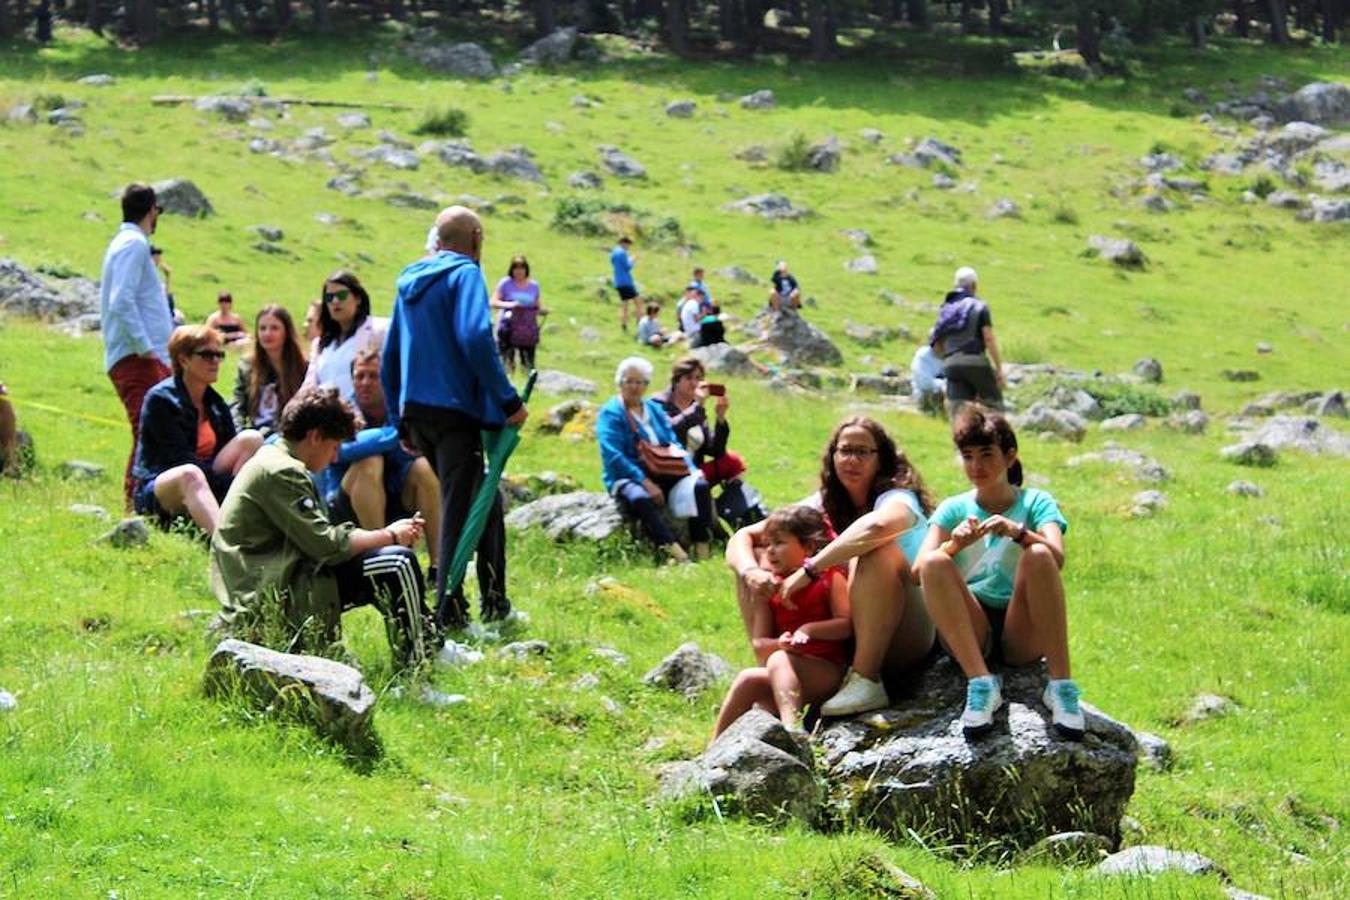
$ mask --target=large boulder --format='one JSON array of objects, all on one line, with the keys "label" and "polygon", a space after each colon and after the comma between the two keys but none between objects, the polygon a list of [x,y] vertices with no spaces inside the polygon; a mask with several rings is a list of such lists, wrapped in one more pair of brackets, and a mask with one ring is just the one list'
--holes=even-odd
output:
[{"label": "large boulder", "polygon": [[199,188],[189,179],[175,178],[153,183],[157,203],[167,212],[197,218],[205,217],[214,213],[211,203]]},{"label": "large boulder", "polygon": [[1316,82],[1304,86],[1295,93],[1284,98],[1277,104],[1276,111],[1284,121],[1301,121],[1323,125],[1339,125],[1350,124],[1350,87],[1337,82]]},{"label": "large boulder", "polygon": [[776,717],[755,707],[735,721],[696,759],[676,764],[662,773],[663,796],[674,799],[712,797],[722,812],[778,821],[796,819],[810,824],[817,818],[821,802],[820,788],[813,769],[813,757],[804,735],[788,730]]},{"label": "large boulder", "polygon": [[84,278],[46,279],[10,258],[0,258],[0,310],[14,314],[35,317],[48,321],[69,320],[85,315],[100,313],[99,283]]},{"label": "large boulder", "polygon": [[454,167],[463,167],[479,173],[487,171],[487,165],[484,161],[472,148],[468,140],[449,140],[441,142],[428,142],[419,148],[421,152],[435,154],[447,165]]},{"label": "large boulder", "polygon": [[810,215],[812,211],[802,206],[796,206],[784,195],[776,193],[770,193],[750,196],[723,206],[724,211],[738,212],[750,215],[755,215],[772,220],[796,220]]},{"label": "large boulder", "polygon": [[527,149],[522,147],[514,147],[507,150],[492,154],[483,161],[484,168],[491,173],[504,177],[515,178],[536,182],[544,181],[543,175]]},{"label": "large boulder", "polygon": [[1311,209],[1311,219],[1315,222],[1337,222],[1350,220],[1350,199],[1324,198],[1315,197],[1310,201]]},{"label": "large boulder", "polygon": [[937,164],[959,167],[962,163],[960,150],[954,146],[932,137],[925,137],[913,149],[912,154],[923,166],[927,167]]},{"label": "large boulder", "polygon": [[261,708],[283,709],[313,725],[317,729],[355,752],[366,752],[376,745],[372,722],[376,698],[358,670],[336,661],[314,656],[283,653],[235,639],[226,639],[217,646],[208,663],[203,686],[208,695],[222,697],[240,696]]},{"label": "large boulder", "polygon": [[1026,412],[1014,417],[1014,424],[1021,430],[1055,434],[1075,443],[1081,441],[1086,433],[1087,421],[1077,413],[1067,409],[1058,409],[1044,403],[1035,403]]},{"label": "large boulder", "polygon": [[642,179],[648,177],[645,167],[617,147],[610,145],[602,145],[597,148],[600,154],[600,164],[612,174],[619,178]]},{"label": "large boulder", "polygon": [[547,394],[560,395],[574,394],[591,395],[596,392],[597,386],[595,382],[560,370],[545,369],[538,371],[535,387],[537,391]]},{"label": "large boulder", "polygon": [[668,117],[677,118],[691,118],[695,114],[697,107],[696,101],[684,99],[686,100],[675,100],[668,103],[665,108],[665,113]]},{"label": "large boulder", "polygon": [[910,697],[883,711],[827,725],[820,736],[835,814],[900,838],[914,832],[948,836],[964,841],[982,837],[1018,847],[1029,847],[1051,832],[1086,831],[1104,836],[1113,843],[1119,840],[1121,819],[1134,788],[1137,747],[1130,729],[1085,703],[1086,733],[1081,741],[1062,740],[1052,728],[1049,712],[1040,701],[1045,678],[1040,666],[1005,670],[1003,692],[1007,705],[998,713],[994,732],[975,742],[964,738],[960,721],[964,706],[966,678],[945,658],[917,678]]},{"label": "large boulder", "polygon": [[480,45],[470,42],[443,45],[430,38],[412,42],[406,52],[409,57],[434,70],[462,78],[485,79],[494,77],[498,72],[490,54]]},{"label": "large boulder", "polygon": [[1147,263],[1147,258],[1140,248],[1131,240],[1122,238],[1111,238],[1099,235],[1090,235],[1088,239],[1088,252],[1124,268],[1143,269]]},{"label": "large boulder", "polygon": [[791,308],[785,308],[778,311],[766,311],[756,320],[761,332],[761,339],[781,352],[787,365],[794,367],[817,365],[837,365],[843,362],[843,356],[837,347],[826,335]]},{"label": "large boulder", "polygon": [[505,524],[512,529],[541,528],[549,538],[558,541],[582,539],[598,541],[604,540],[624,530],[624,522],[612,497],[602,492],[575,491],[545,497],[513,509],[505,518]]},{"label": "large boulder", "polygon": [[693,699],[733,672],[729,663],[714,654],[702,652],[696,642],[685,642],[643,676],[642,681],[644,685],[680,693],[689,699]]},{"label": "large boulder", "polygon": [[1350,435],[1331,429],[1314,417],[1298,416],[1273,416],[1250,435],[1250,440],[1277,450],[1292,449],[1314,454],[1324,454],[1338,456],[1350,456]]},{"label": "large boulder", "polygon": [[715,344],[697,347],[690,351],[693,356],[699,359],[706,371],[735,376],[752,376],[758,374],[758,370],[749,356],[743,351],[728,343],[722,342]]},{"label": "large boulder", "polygon": [[809,148],[807,158],[807,165],[810,170],[826,173],[835,172],[840,165],[842,148],[837,138],[832,136],[825,141],[814,145]]},{"label": "large boulder", "polygon": [[559,28],[528,46],[519,56],[523,62],[534,64],[556,64],[566,62],[572,58],[575,51],[578,38],[578,29],[573,26]]}]

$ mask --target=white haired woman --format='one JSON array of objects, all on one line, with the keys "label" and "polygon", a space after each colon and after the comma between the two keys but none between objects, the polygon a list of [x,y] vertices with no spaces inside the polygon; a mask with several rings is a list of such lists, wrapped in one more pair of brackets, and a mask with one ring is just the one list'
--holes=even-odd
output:
[{"label": "white haired woman", "polygon": [[695,559],[709,558],[712,521],[712,503],[709,487],[678,440],[660,401],[643,398],[654,374],[650,361],[633,355],[619,362],[614,379],[620,393],[605,403],[598,416],[596,431],[600,450],[605,486],[625,514],[640,521],[651,540],[668,556],[684,563],[690,556],[676,540],[661,511],[669,503],[673,512],[687,519]]},{"label": "white haired woman", "polygon": [[949,411],[954,417],[966,403],[977,402],[994,409],[1002,409],[1002,389],[1005,385],[1001,354],[992,326],[992,320],[988,305],[977,297],[978,277],[974,268],[962,267],[955,272],[953,290],[947,294],[939,311],[937,320],[929,336],[929,343],[943,362]]}]

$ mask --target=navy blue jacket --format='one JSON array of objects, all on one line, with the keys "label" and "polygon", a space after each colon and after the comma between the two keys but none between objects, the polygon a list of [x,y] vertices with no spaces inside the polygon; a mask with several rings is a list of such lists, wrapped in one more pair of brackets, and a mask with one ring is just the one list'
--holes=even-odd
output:
[{"label": "navy blue jacket", "polygon": [[487,291],[480,267],[470,258],[449,250],[406,266],[397,281],[397,293],[383,351],[381,375],[391,425],[396,426],[410,408],[425,407],[456,412],[491,428],[499,427],[523,404],[505,373],[492,330]]},{"label": "navy blue jacket", "polygon": [[[186,464],[195,465],[202,470],[217,499],[224,498],[232,477],[212,471],[215,454],[209,459],[199,459],[196,454],[198,420],[196,407],[180,376],[171,376],[152,387],[144,397],[140,421],[140,431],[132,474],[138,483],[146,481],[169,469]],[[212,387],[207,386],[203,399],[206,414],[216,436],[216,453],[235,437],[236,431],[228,404]]]}]

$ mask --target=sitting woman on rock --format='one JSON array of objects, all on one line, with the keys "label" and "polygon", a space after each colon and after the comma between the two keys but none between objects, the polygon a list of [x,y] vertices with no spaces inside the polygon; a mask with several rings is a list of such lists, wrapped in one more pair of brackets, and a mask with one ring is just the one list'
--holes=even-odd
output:
[{"label": "sitting woman on rock", "polygon": [[[759,666],[741,671],[722,704],[713,734],[714,739],[756,703],[777,711],[782,722],[791,728],[799,727],[803,707],[829,698],[838,688],[848,659],[845,643],[853,631],[849,616],[847,573],[838,566],[822,569],[811,583],[789,600],[783,597],[781,585],[768,602],[755,605],[751,625],[751,644]],[[791,506],[776,511],[764,521],[765,557],[772,574],[784,580],[800,569],[805,560],[828,542],[828,529],[822,512],[807,506]]]},{"label": "sitting woman on rock", "polygon": [[167,344],[174,374],[149,390],[144,400],[132,474],[135,481],[133,503],[136,512],[167,524],[177,517],[187,515],[208,535],[215,531],[219,515],[219,502],[224,496],[233,477],[263,443],[262,434],[252,429],[237,432],[226,403],[211,386],[217,381],[224,353],[222,337],[216,330],[204,325],[178,327]]},{"label": "sitting woman on rock", "polygon": [[969,679],[962,723],[967,738],[988,732],[1002,700],[1000,679],[990,673],[986,660],[995,657],[1015,666],[1045,658],[1050,679],[1041,698],[1052,714],[1052,724],[1061,735],[1076,739],[1083,735],[1084,719],[1078,702],[1079,691],[1070,674],[1064,589],[1060,572],[1065,560],[1063,536],[1068,526],[1053,497],[1045,491],[1023,487],[1016,435],[1003,415],[970,405],[956,418],[952,435],[972,490],[944,500],[935,512],[915,570],[922,582],[924,602],[945,646]]},{"label": "sitting woman on rock", "polygon": [[933,506],[919,474],[879,423],[867,417],[851,417],[836,426],[823,455],[819,492],[804,502],[821,508],[837,537],[784,578],[764,566],[765,530],[763,522],[739,530],[728,544],[726,562],[738,575],[738,601],[744,625],[750,632],[757,608],[779,590],[788,603],[818,578],[821,571],[832,566],[850,565],[848,599],[856,647],[851,669],[840,690],[820,707],[823,716],[844,716],[884,707],[890,702],[881,679],[882,671],[908,669],[930,657],[935,646],[934,629],[910,572],[927,530],[927,515]]},{"label": "sitting woman on rock", "polygon": [[257,314],[252,348],[239,360],[235,389],[230,407],[233,421],[237,429],[255,428],[266,436],[271,434],[282,409],[299,388],[306,374],[307,362],[290,313],[280,305],[268,304]]},{"label": "sitting woman on rock", "polygon": [[677,541],[661,510],[668,504],[674,517],[686,519],[696,559],[709,558],[713,508],[708,485],[679,441],[659,400],[643,398],[654,372],[651,363],[640,357],[628,357],[619,364],[614,377],[620,393],[605,403],[598,415],[596,430],[603,468],[603,483],[624,514],[641,522],[649,538],[674,561],[687,562],[690,556]]}]

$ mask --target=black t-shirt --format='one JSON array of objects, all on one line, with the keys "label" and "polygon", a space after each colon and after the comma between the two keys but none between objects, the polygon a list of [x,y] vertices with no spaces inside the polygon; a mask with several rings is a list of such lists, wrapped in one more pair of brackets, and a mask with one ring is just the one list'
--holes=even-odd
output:
[{"label": "black t-shirt", "polygon": [[790,296],[791,293],[798,288],[798,283],[794,277],[789,273],[785,274],[775,270],[771,277],[771,279],[776,291],[780,296],[785,297]]},{"label": "black t-shirt", "polygon": [[983,301],[975,300],[975,307],[967,319],[965,328],[947,335],[942,341],[944,358],[958,353],[980,355],[985,352],[985,344],[982,331],[985,326],[992,326],[992,320],[989,308]]}]

